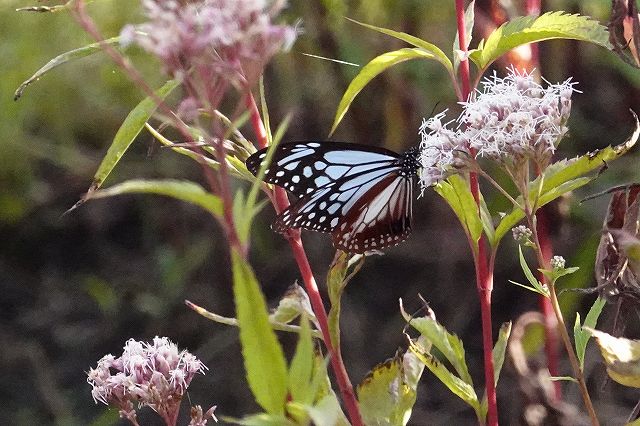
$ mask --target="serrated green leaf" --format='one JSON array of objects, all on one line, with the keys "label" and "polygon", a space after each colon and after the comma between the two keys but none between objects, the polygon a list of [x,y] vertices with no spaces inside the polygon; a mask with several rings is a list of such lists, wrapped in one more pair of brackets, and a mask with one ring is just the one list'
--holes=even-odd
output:
[{"label": "serrated green leaf", "polygon": [[[542,175],[529,184],[529,193],[531,198],[540,191],[541,195],[537,203],[537,207],[541,207],[567,192],[582,186],[591,181],[593,177],[580,177],[586,174],[596,170],[627,153],[635,144],[640,134],[640,123],[635,113],[632,112],[636,125],[633,134],[624,142],[616,146],[609,146],[603,149],[574,158],[558,161],[549,166]],[[496,229],[494,246],[525,216],[521,208],[514,207],[512,211],[501,220]],[[522,201],[520,197],[517,201],[522,205]],[[540,179],[543,179],[541,185]]]},{"label": "serrated green leaf", "polygon": [[312,380],[314,359],[313,341],[312,341],[310,324],[306,316],[301,316],[300,331],[297,345],[289,370],[289,391],[293,402],[298,402],[302,404],[312,404],[315,397],[315,391],[309,387]]},{"label": "serrated green leaf", "polygon": [[[100,188],[104,182],[133,142],[151,116],[158,107],[154,100],[149,97],[141,101],[128,115],[118,130],[113,141],[94,176],[90,191]],[[170,80],[154,93],[161,99],[166,98],[175,88],[179,86],[179,82],[174,80]]]},{"label": "serrated green leaf", "polygon": [[472,387],[473,383],[466,363],[464,346],[461,340],[454,334],[450,333],[439,323],[434,319],[427,317],[411,318],[409,324],[414,328],[431,344],[439,350],[453,367],[463,381]]},{"label": "serrated green leaf", "polygon": [[581,324],[580,314],[577,311],[574,327],[574,336],[576,352],[580,365],[581,370],[584,370],[584,362],[587,344],[591,337],[591,333],[585,329],[585,327],[594,329],[597,325],[597,321],[606,303],[606,299],[598,297],[594,302],[586,316],[584,324]]},{"label": "serrated green leaf", "polygon": [[334,132],[352,103],[356,97],[366,86],[371,80],[390,67],[409,60],[416,59],[435,59],[435,55],[420,48],[405,48],[385,53],[375,58],[365,65],[351,82],[345,92],[339,104],[330,133],[330,136]]},{"label": "serrated green leaf", "polygon": [[483,223],[479,216],[478,209],[468,184],[467,180],[458,175],[453,175],[446,180],[438,183],[434,188],[437,193],[445,199],[456,215],[463,227],[468,237],[473,241],[475,249],[477,250],[477,243],[482,233],[483,227]]},{"label": "serrated green leaf", "polygon": [[440,48],[419,38],[406,33],[375,26],[357,21],[350,18],[346,18],[350,21],[365,27],[382,33],[403,41],[432,54],[436,60],[443,64],[447,70],[447,71],[452,72],[453,68],[449,59]]},{"label": "serrated green leaf", "polygon": [[167,196],[194,204],[206,210],[217,217],[222,217],[222,202],[219,197],[206,191],[199,185],[193,182],[187,181],[167,179],[163,180],[141,180],[130,180],[113,186],[106,189],[95,191],[89,194],[87,199],[95,199],[108,197],[130,193],[147,193]]},{"label": "serrated green leaf", "polygon": [[553,39],[570,39],[590,42],[611,49],[608,33],[606,27],[588,17],[560,12],[549,12],[538,17],[530,16],[518,17],[506,23],[491,33],[481,46],[470,53],[470,59],[482,70],[486,69],[491,63],[510,50],[524,44]]},{"label": "serrated green leaf", "polygon": [[120,40],[120,36],[106,39],[101,43],[93,43],[61,54],[52,59],[46,64],[35,72],[32,76],[21,84],[14,93],[14,100],[18,100],[22,95],[25,89],[34,82],[40,80],[46,73],[59,66],[72,61],[89,56],[102,51],[101,44],[104,43],[110,45],[117,45]]},{"label": "serrated green leaf", "polygon": [[287,368],[283,351],[270,324],[265,300],[251,268],[234,249],[232,253],[233,287],[236,312],[240,330],[240,340],[242,347],[242,353],[249,386],[257,402],[268,414],[283,415],[287,393]]},{"label": "serrated green leaf", "polygon": [[439,380],[453,393],[459,397],[468,404],[479,414],[481,407],[473,386],[467,383],[447,369],[440,361],[431,354],[424,351],[412,342],[410,345],[410,349]]},{"label": "serrated green leaf", "polygon": [[407,382],[404,367],[403,356],[399,354],[394,357],[374,367],[357,388],[357,392],[360,409],[365,424],[380,426],[405,426],[409,420],[413,406],[416,400],[416,388]]}]

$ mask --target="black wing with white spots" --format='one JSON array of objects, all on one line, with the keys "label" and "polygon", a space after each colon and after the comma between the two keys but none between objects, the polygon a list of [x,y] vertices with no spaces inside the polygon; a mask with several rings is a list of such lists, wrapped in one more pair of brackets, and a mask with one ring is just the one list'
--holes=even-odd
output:
[{"label": "black wing with white spots", "polygon": [[[369,147],[364,151],[362,145],[348,143],[330,142],[312,142],[296,142],[279,144],[273,156],[271,163],[265,171],[264,181],[283,187],[295,195],[300,196],[309,194],[318,189],[332,184],[342,178],[356,176],[376,168],[391,167],[401,157],[394,152],[383,148]],[[257,175],[262,164],[266,157],[267,147],[255,153],[247,159],[246,166],[251,173]]]},{"label": "black wing with white spots", "polygon": [[[290,228],[300,228],[323,232],[331,232],[334,247],[352,253],[361,253],[393,246],[406,239],[411,231],[411,217],[413,177],[418,171],[417,150],[413,149],[401,155],[385,149],[355,144],[331,142],[296,142],[278,145],[271,164],[265,171],[265,181],[285,188],[300,198],[278,216],[273,226],[276,231],[283,232]],[[253,174],[257,174],[266,156],[266,148],[252,155],[247,161],[247,167]]]}]

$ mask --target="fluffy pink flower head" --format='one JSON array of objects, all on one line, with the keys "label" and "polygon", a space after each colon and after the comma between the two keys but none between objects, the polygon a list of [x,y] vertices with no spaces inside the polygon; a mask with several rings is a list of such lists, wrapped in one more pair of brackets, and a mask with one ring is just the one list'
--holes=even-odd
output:
[{"label": "fluffy pink flower head", "polygon": [[134,402],[141,406],[149,406],[165,419],[176,415],[182,398],[195,374],[204,372],[206,368],[202,362],[186,350],[180,351],[167,337],[155,337],[152,343],[137,341],[131,339],[126,342],[121,356],[117,358],[110,354],[105,356],[98,362],[97,367],[88,371],[88,382],[92,387],[92,394],[94,401],[118,407],[123,417],[135,417]]},{"label": "fluffy pink flower head", "polygon": [[127,26],[122,30],[123,44],[135,42],[148,51],[159,57],[169,72],[174,73],[188,70],[194,66],[206,64],[216,64],[222,71],[226,68],[233,69],[246,60],[264,63],[281,48],[288,48],[296,38],[297,33],[294,27],[273,24],[272,19],[283,7],[283,1],[255,0],[141,0],[148,22],[135,26]]},{"label": "fluffy pink flower head", "polygon": [[575,90],[570,79],[560,84],[548,84],[546,88],[535,81],[533,75],[511,69],[506,77],[500,78],[495,75],[483,81],[483,92],[478,91],[469,101],[462,103],[464,110],[458,120],[470,147],[476,150],[479,157],[486,157],[507,165],[517,164],[528,159],[536,162],[543,170],[548,164],[560,141],[568,130],[566,125],[571,110],[571,95]]}]

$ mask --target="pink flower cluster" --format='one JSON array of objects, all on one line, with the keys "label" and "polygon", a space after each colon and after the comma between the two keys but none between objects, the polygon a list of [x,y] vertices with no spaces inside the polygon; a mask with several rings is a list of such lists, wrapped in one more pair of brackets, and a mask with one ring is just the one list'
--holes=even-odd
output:
[{"label": "pink flower cluster", "polygon": [[97,367],[88,371],[88,383],[92,385],[92,394],[94,401],[118,407],[123,418],[135,419],[134,402],[141,406],[149,406],[171,425],[178,413],[181,400],[196,372],[204,374],[206,366],[187,350],[179,351],[177,346],[165,337],[154,337],[152,344],[131,339],[126,342],[122,355],[117,358],[110,354],[98,361]]},{"label": "pink flower cluster", "polygon": [[187,70],[196,65],[213,63],[219,66],[234,67],[236,62],[247,60],[258,60],[264,63],[281,48],[288,48],[296,38],[297,33],[294,27],[274,25],[271,20],[283,7],[283,1],[251,0],[141,0],[148,22],[135,26],[130,25],[124,28],[121,35],[123,44],[134,42],[161,59],[167,69],[173,73]]},{"label": "pink flower cluster", "polygon": [[[463,110],[459,118],[443,124],[444,112],[424,121],[418,132],[421,136],[421,183],[423,190],[451,174],[466,169],[479,157],[491,159],[506,169],[514,177],[527,161],[532,160],[542,171],[549,164],[558,144],[568,130],[566,124],[570,115],[572,93],[576,91],[571,79],[559,84],[548,84],[546,88],[536,82],[533,75],[511,69],[506,77],[500,78],[495,75],[483,81],[483,91],[478,91],[466,102],[461,102]],[[458,122],[457,128],[450,128],[449,123]]]}]

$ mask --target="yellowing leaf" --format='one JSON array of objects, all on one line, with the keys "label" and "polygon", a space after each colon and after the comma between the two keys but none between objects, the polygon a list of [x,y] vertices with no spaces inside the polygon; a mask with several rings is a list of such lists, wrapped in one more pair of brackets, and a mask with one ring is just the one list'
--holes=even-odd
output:
[{"label": "yellowing leaf", "polygon": [[640,340],[633,340],[625,338],[616,338],[606,333],[585,327],[584,329],[590,332],[595,338],[599,347],[607,368],[607,372],[613,380],[623,385],[627,386],[640,388]]}]

